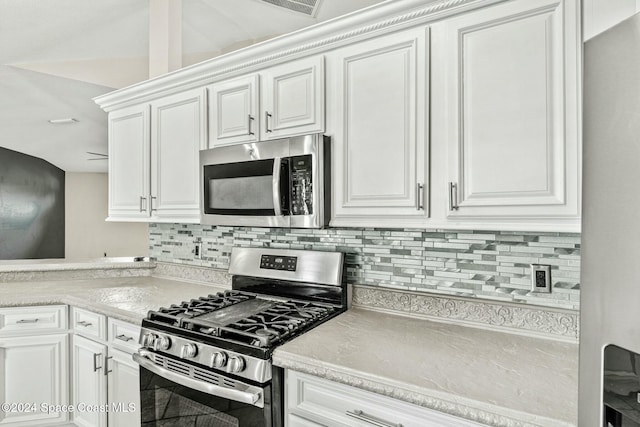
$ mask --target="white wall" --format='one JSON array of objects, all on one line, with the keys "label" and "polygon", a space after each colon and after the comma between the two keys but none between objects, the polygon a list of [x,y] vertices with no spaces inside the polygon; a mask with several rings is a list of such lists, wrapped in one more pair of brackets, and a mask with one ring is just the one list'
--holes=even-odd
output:
[{"label": "white wall", "polygon": [[626,19],[640,11],[640,0],[583,0],[583,39],[587,40]]},{"label": "white wall", "polygon": [[146,256],[148,252],[148,226],[144,223],[131,223],[109,222],[104,221],[108,214],[108,185],[107,174],[97,173],[71,173],[67,172],[65,182],[65,258],[70,259],[86,259],[103,257],[106,252],[108,257],[121,256]]}]

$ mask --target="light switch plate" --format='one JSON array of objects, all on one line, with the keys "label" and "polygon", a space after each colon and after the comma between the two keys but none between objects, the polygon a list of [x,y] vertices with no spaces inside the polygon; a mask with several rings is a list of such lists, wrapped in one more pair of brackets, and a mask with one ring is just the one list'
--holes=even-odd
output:
[{"label": "light switch plate", "polygon": [[532,287],[531,291],[537,293],[551,293],[551,265],[531,264],[531,273]]}]

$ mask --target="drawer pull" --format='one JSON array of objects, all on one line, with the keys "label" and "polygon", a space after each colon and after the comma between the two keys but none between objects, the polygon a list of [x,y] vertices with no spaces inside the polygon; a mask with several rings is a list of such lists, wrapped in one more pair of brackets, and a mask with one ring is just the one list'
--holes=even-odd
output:
[{"label": "drawer pull", "polygon": [[119,335],[118,334],[115,338],[119,340],[121,340],[127,342],[134,340],[134,338],[127,336],[123,334]]},{"label": "drawer pull", "polygon": [[389,422],[374,416],[367,414],[360,410],[356,410],[352,411],[346,411],[345,415],[365,422],[378,427],[403,427],[402,424]]},{"label": "drawer pull", "polygon": [[88,327],[92,325],[92,323],[87,321],[80,321],[76,323],[79,325],[80,325],[84,327]]},{"label": "drawer pull", "polygon": [[39,321],[39,318],[35,318],[31,319],[22,319],[17,321],[16,323],[19,324],[36,323]]}]

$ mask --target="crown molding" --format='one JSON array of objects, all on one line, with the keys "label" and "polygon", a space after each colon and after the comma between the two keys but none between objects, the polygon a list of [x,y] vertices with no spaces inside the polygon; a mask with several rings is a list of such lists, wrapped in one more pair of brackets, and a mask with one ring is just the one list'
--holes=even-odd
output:
[{"label": "crown molding", "polygon": [[507,0],[439,0],[428,2],[424,0],[395,0],[381,3],[368,8],[238,50],[140,83],[99,96],[93,99],[106,112],[149,101],[159,97],[202,86],[305,56],[322,53],[334,48],[382,34],[432,22],[473,9],[502,2]]}]

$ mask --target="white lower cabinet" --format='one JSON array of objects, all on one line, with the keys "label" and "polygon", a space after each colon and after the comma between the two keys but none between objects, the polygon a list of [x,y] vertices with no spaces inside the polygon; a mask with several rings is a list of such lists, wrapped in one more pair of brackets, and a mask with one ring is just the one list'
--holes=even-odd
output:
[{"label": "white lower cabinet", "polygon": [[333,426],[339,427],[370,426],[394,426],[401,425],[405,427],[477,427],[481,425],[472,422],[387,397],[291,370],[286,370],[286,427]]},{"label": "white lower cabinet", "polygon": [[0,308],[0,402],[9,405],[0,409],[0,426],[39,426],[62,423],[68,421],[68,413],[61,408],[69,403],[68,372],[68,348],[67,313],[66,306],[44,306],[42,307],[26,307]]},{"label": "white lower cabinet", "polygon": [[[77,334],[73,337],[72,354],[72,388],[73,404],[75,409],[73,422],[78,426],[105,427],[135,427],[140,425],[139,367],[132,359],[131,353],[137,348],[137,339],[140,327],[81,309],[73,308],[72,319],[92,319],[78,322],[73,326]],[[86,326],[87,323],[91,325],[102,325],[94,330]]]},{"label": "white lower cabinet", "polygon": [[121,351],[110,348],[107,363],[107,396],[111,411],[108,418],[108,425],[111,427],[128,426],[136,426],[140,425],[140,402],[139,379],[139,366],[132,359],[132,355]]},{"label": "white lower cabinet", "polygon": [[96,426],[105,427],[107,423],[107,410],[100,410],[107,402],[107,384],[104,364],[107,351],[107,345],[76,335],[73,337],[72,354],[72,384],[73,404],[75,409],[74,416],[74,423],[79,426]]},{"label": "white lower cabinet", "polygon": [[[31,336],[0,338],[0,401],[10,405],[8,409],[0,411],[0,426],[33,426],[66,421],[69,413],[60,410],[59,406],[68,404],[67,372],[68,354],[68,334],[62,333],[53,335]],[[44,405],[47,409],[42,411]]]}]

